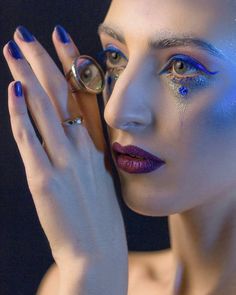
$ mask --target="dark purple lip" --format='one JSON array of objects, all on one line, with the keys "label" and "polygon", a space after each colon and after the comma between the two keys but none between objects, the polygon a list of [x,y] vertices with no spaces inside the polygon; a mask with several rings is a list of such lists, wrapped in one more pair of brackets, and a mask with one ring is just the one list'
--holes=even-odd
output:
[{"label": "dark purple lip", "polygon": [[120,169],[128,173],[135,174],[149,173],[157,169],[158,169],[165,164],[165,162],[156,156],[155,156],[148,152],[138,147],[132,145],[124,146],[124,147],[119,144],[120,143],[115,142],[112,146],[113,152],[115,153],[115,157],[116,163],[119,168]]},{"label": "dark purple lip", "polygon": [[162,163],[166,163],[163,160],[144,150],[136,146],[130,145],[126,146],[122,146],[118,143],[116,142],[112,144],[112,150],[117,154],[121,154],[130,155],[138,157],[149,160],[157,161]]}]

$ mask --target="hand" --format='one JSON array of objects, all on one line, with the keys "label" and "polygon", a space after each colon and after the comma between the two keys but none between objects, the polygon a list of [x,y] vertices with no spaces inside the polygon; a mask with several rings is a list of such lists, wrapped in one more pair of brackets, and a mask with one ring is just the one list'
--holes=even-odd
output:
[{"label": "hand", "polygon": [[[21,28],[16,30],[14,37],[16,43],[10,42],[4,48],[4,55],[14,79],[21,81],[23,88],[23,94],[21,95],[20,83],[12,82],[9,86],[9,96],[8,101],[12,131],[24,164],[28,183],[41,225],[48,239],[54,259],[60,269],[65,269],[83,263],[87,265],[100,265],[96,275],[101,275],[102,270],[107,271],[103,276],[106,281],[109,274],[114,273],[114,283],[117,278],[116,268],[120,271],[119,276],[127,277],[128,252],[124,226],[111,175],[104,167],[104,142],[97,104],[95,95],[88,94],[81,92],[72,96],[65,78],[45,50],[33,36]],[[62,43],[57,31],[53,30],[53,42],[65,72],[69,71],[73,60],[79,53],[69,35],[65,35],[68,39],[67,43]],[[84,115],[84,125],[76,125],[63,128],[61,122],[69,118],[74,118],[80,114]],[[43,147],[37,137],[27,112],[27,107],[44,142]],[[28,42],[22,37],[27,33]]]}]

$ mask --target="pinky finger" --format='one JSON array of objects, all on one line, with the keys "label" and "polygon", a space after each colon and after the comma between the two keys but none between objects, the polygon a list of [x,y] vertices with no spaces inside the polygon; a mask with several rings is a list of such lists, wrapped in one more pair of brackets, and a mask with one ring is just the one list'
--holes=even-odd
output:
[{"label": "pinky finger", "polygon": [[24,96],[21,82],[18,81],[10,83],[8,90],[8,105],[10,116],[11,126],[14,138],[18,147],[19,151],[25,167],[27,178],[28,180],[33,177],[39,178],[40,174],[46,174],[51,167],[51,163],[36,134],[32,124],[29,117],[26,102]]}]

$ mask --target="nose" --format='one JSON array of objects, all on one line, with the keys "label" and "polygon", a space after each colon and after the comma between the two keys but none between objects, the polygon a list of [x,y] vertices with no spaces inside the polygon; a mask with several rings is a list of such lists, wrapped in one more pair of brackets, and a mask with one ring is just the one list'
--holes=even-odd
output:
[{"label": "nose", "polygon": [[105,120],[109,127],[129,132],[139,132],[151,126],[154,122],[154,116],[152,104],[153,93],[151,85],[153,77],[151,76],[153,65],[147,62],[133,67],[132,64],[128,64],[116,82],[111,95],[105,107],[104,114]]}]

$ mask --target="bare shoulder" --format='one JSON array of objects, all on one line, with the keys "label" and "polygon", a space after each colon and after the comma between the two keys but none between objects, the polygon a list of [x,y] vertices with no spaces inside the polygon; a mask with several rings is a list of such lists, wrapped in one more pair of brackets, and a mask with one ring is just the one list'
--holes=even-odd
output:
[{"label": "bare shoulder", "polygon": [[149,295],[159,294],[166,295],[172,294],[174,279],[175,271],[174,262],[174,258],[173,253],[171,249],[160,250],[162,251],[140,252],[129,252],[129,288],[128,295],[136,295],[147,294],[147,289]]},{"label": "bare shoulder", "polygon": [[173,254],[172,249],[169,248],[167,249],[156,251],[146,251],[142,252],[138,251],[129,251],[129,259],[133,259],[143,261],[147,260],[151,260],[151,258],[166,259],[171,259],[172,256],[173,258]]},{"label": "bare shoulder", "polygon": [[[173,261],[173,254],[170,248],[165,250],[148,252],[141,252],[129,251],[129,286],[128,295],[135,295],[144,294],[148,291],[148,295],[157,294],[170,294],[171,284],[173,277],[173,272],[174,268]],[[44,276],[40,284],[36,295],[58,295],[59,277],[59,272],[57,267],[55,263],[50,266],[50,267]]]},{"label": "bare shoulder", "polygon": [[138,252],[130,251],[129,254],[129,264],[134,268],[140,266],[148,268],[151,268],[158,274],[166,273],[167,270],[171,271],[173,266],[174,260],[174,258],[173,253],[171,249],[167,249],[163,250],[157,251],[142,252]]},{"label": "bare shoulder", "polygon": [[48,294],[52,295],[56,295],[58,294],[59,278],[59,273],[57,265],[54,262],[47,271],[40,283],[39,287],[37,291],[36,295],[48,295]]}]

